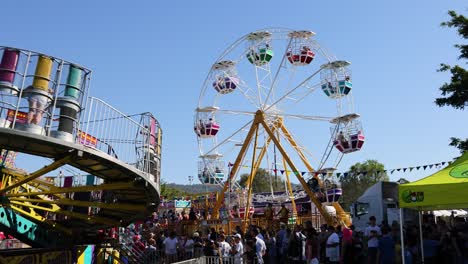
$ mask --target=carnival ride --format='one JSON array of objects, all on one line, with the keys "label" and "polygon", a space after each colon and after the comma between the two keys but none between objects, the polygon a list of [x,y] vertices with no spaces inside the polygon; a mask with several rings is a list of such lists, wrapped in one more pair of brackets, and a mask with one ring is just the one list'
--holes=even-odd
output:
[{"label": "carnival ride", "polygon": [[[294,211],[295,207],[290,175],[294,175],[328,224],[350,224],[349,216],[341,207],[338,202],[341,192],[339,181],[330,175],[345,154],[360,150],[365,140],[358,114],[354,113],[352,95],[352,79],[348,61],[338,60],[333,56],[315,40],[313,32],[274,28],[252,32],[240,38],[225,50],[212,66],[201,89],[198,105],[195,111],[194,128],[197,137],[200,153],[198,175],[201,182],[205,184],[217,184],[223,188],[212,208],[212,218],[220,218],[220,208],[236,205],[245,209],[251,207],[252,183],[259,167],[274,172],[275,178],[270,177],[271,203],[278,204],[290,200]],[[283,198],[274,195],[276,178],[279,171],[284,172],[286,194]],[[320,159],[298,142],[298,138],[306,139],[307,145],[314,144],[313,149],[324,149]],[[249,176],[245,188],[241,188],[236,179],[242,169],[246,169]],[[320,134],[324,123],[331,123],[331,136]],[[297,167],[298,162],[305,166],[309,180],[303,177],[305,173]],[[330,214],[326,206],[333,206],[336,211],[336,217]],[[316,167],[312,166],[309,157],[315,161]],[[241,193],[246,193],[246,198],[240,199]],[[247,222],[249,215],[245,214],[243,219]],[[235,161],[227,166],[226,161]]]},{"label": "carnival ride", "polygon": [[[1,60],[0,65],[0,149],[2,149],[1,186],[0,228],[32,246],[45,247],[65,247],[71,245],[99,242],[99,230],[126,225],[137,219],[143,219],[156,209],[159,203],[160,160],[162,131],[157,120],[149,113],[128,116],[100,99],[88,96],[92,71],[82,66],[55,57],[27,50],[9,47],[0,47]],[[17,153],[42,162],[45,166],[31,173],[14,167],[14,157]],[[61,178],[63,174],[71,175],[72,181],[47,181],[43,176],[53,174]],[[76,180],[83,176],[88,179],[85,184]],[[24,163],[20,167],[31,165]]]}]

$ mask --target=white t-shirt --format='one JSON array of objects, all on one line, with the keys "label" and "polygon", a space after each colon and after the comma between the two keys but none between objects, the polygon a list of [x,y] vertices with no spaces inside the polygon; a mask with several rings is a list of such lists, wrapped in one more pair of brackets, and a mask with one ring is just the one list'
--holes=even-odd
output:
[{"label": "white t-shirt", "polygon": [[194,241],[192,239],[188,239],[185,244],[185,251],[188,252],[189,252],[193,253],[194,249]]},{"label": "white t-shirt", "polygon": [[219,247],[221,254],[222,257],[229,257],[229,252],[230,254],[231,247],[227,242],[223,241],[221,242],[219,242]]},{"label": "white t-shirt", "polygon": [[365,231],[365,235],[366,237],[370,237],[370,235],[371,231],[375,230],[376,231],[378,236],[382,235],[381,234],[381,231],[379,226],[375,225],[377,226],[370,226],[366,227]]},{"label": "white t-shirt", "polygon": [[244,252],[243,250],[243,246],[241,242],[238,243],[233,246],[234,248],[237,252],[234,256],[234,264],[242,264],[242,256]]},{"label": "white t-shirt", "polygon": [[163,243],[165,246],[165,253],[170,255],[175,254],[177,254],[177,246],[178,242],[177,238],[172,239],[169,237],[164,239]]},{"label": "white t-shirt", "polygon": [[256,249],[256,255],[258,259],[258,264],[263,264],[263,256],[266,252],[266,245],[264,241],[257,236],[256,239],[255,245]]},{"label": "white t-shirt", "polygon": [[[328,238],[327,240],[326,255],[330,260],[331,261],[339,261],[340,257],[339,247],[339,237],[336,233],[332,233]],[[335,244],[338,243],[338,245],[337,245],[333,247],[329,247],[328,245]]]}]

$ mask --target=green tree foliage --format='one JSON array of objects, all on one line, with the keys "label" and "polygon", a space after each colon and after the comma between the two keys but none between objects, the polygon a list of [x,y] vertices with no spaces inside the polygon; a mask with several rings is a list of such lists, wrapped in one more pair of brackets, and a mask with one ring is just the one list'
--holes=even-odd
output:
[{"label": "green tree foliage", "polygon": [[173,197],[179,197],[187,195],[187,193],[179,189],[175,188],[171,186],[165,182],[161,181],[160,188],[160,196],[162,196],[169,199],[173,199]]},{"label": "green tree foliage", "polygon": [[348,208],[351,203],[355,201],[370,187],[376,183],[380,181],[388,181],[389,179],[388,175],[383,171],[385,170],[384,165],[376,160],[368,160],[360,164],[359,162],[351,166],[349,170],[347,177],[342,177],[340,180],[342,187],[343,191],[342,202],[344,208]]},{"label": "green tree foliage", "polygon": [[[463,110],[468,106],[468,71],[459,65],[451,66],[443,63],[438,71],[443,72],[449,71],[451,74],[451,78],[450,83],[444,83],[440,89],[442,97],[436,98],[435,102],[439,107],[450,106],[456,109]],[[464,39],[468,39],[468,19],[462,15],[457,14],[455,11],[449,11],[448,13],[452,19],[440,25],[452,28],[456,28],[459,35]],[[458,147],[462,153],[468,150],[468,138],[464,140],[457,138],[451,138],[450,146]],[[468,44],[457,44],[454,46],[460,50],[459,60],[468,60]]]},{"label": "green tree foliage", "polygon": [[[279,175],[276,184],[275,181],[275,175],[270,174],[266,169],[259,168],[255,176],[252,184],[253,192],[271,192],[271,185],[273,186],[273,191],[285,191],[284,181],[281,179],[281,175]],[[239,183],[241,187],[245,187],[249,178],[250,174],[242,174],[240,178]],[[270,186],[270,179],[272,183]],[[291,173],[290,176],[294,177]]]}]

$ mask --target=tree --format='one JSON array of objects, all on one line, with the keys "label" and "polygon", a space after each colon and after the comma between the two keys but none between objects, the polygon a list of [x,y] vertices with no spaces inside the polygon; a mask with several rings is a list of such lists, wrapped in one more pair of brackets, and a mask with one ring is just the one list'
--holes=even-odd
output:
[{"label": "tree", "polygon": [[[451,81],[442,85],[439,89],[441,92],[442,97],[436,99],[434,103],[440,107],[450,106],[456,109],[463,110],[468,106],[468,71],[459,65],[452,66],[445,64],[441,64],[438,71],[443,72],[450,71],[451,75]],[[448,21],[440,24],[444,26],[457,29],[459,35],[466,40],[468,37],[468,19],[462,15],[458,15],[455,11],[449,11],[448,13],[452,19]],[[449,145],[458,148],[462,153],[468,150],[468,138],[464,140],[458,138],[452,137]],[[468,45],[464,44],[456,44],[455,47],[459,49],[461,53],[459,57],[460,60],[464,60],[468,59]]]},{"label": "tree", "polygon": [[[274,175],[272,175],[266,170],[260,167],[257,171],[252,184],[251,186],[253,192],[271,192],[270,179],[273,186],[273,190],[276,191],[283,191],[285,190],[284,185],[284,181],[280,179],[278,181],[275,185],[275,182]],[[250,173],[245,173],[247,174],[242,174],[239,181],[239,185],[244,188],[247,185],[247,181],[249,178]],[[292,174],[289,175],[294,177]]]},{"label": "tree", "polygon": [[160,196],[161,196],[167,199],[173,199],[173,197],[187,196],[187,193],[181,190],[172,187],[165,182],[161,181],[160,188]]},{"label": "tree", "polygon": [[351,166],[347,176],[340,179],[343,191],[342,202],[344,208],[348,208],[352,202],[356,201],[367,189],[376,183],[380,181],[388,181],[389,178],[385,171],[384,165],[376,160],[368,160],[363,163],[357,163]]}]

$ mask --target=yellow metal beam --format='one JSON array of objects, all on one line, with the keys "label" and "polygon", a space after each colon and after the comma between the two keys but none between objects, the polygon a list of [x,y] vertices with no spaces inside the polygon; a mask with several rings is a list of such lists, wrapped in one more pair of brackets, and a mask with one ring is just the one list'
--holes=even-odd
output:
[{"label": "yellow metal beam", "polygon": [[[26,177],[11,185],[5,186],[3,186],[3,188],[0,192],[0,193],[4,193],[35,179],[45,174],[58,168],[71,161],[72,156],[70,155],[69,155],[57,160],[50,164],[30,174]],[[20,175],[22,174],[15,173],[11,175],[17,174],[15,175]]]},{"label": "yellow metal beam", "polygon": [[[297,217],[297,210],[293,192],[289,176],[289,171],[287,166],[286,161],[283,156],[283,166],[285,170],[285,174],[288,191],[290,195],[290,198],[293,212],[293,217]],[[277,138],[279,142],[281,142],[280,137],[279,131],[277,131]]]},{"label": "yellow metal beam", "polygon": [[225,193],[229,188],[229,184],[237,173],[241,165],[246,153],[259,122],[256,115],[244,142],[231,170],[229,175],[229,179],[225,182],[224,186],[212,211],[213,215],[212,214],[213,219],[219,219],[219,211],[222,205],[224,199]]},{"label": "yellow metal beam", "polygon": [[259,127],[257,126],[255,131],[255,135],[253,149],[251,167],[251,171],[250,175],[248,179],[249,183],[248,193],[245,210],[244,213],[244,228],[243,226],[244,231],[247,231],[248,222],[247,221],[249,217],[250,207],[250,201],[252,190],[252,186],[255,175],[256,170],[255,165],[260,164],[256,162],[256,152],[258,136],[258,129]]},{"label": "yellow metal beam", "polygon": [[37,221],[47,224],[69,235],[72,235],[72,231],[67,228],[66,228],[55,222],[48,220],[34,212],[28,212],[16,206],[11,205],[10,208],[19,213],[28,217],[32,218]]},{"label": "yellow metal beam", "polygon": [[37,195],[58,194],[63,193],[82,192],[86,192],[102,190],[111,190],[130,189],[135,188],[132,182],[126,182],[124,183],[118,183],[104,184],[93,186],[84,186],[70,187],[60,188],[54,187],[47,191],[38,192],[16,193],[10,193],[4,195],[8,197],[13,197],[30,196]]},{"label": "yellow metal beam", "polygon": [[[271,142],[271,138],[269,137],[268,137],[266,142],[259,154],[254,166],[253,165],[254,171],[250,174],[256,175],[256,173],[261,164],[262,161],[268,149],[268,147]],[[272,128],[272,131],[275,132],[277,127],[279,127],[281,122],[281,120],[277,120],[274,124]],[[250,188],[249,181],[247,181],[246,185],[246,189],[248,189]]]},{"label": "yellow metal beam", "polygon": [[310,189],[305,181],[299,173],[299,171],[293,162],[289,157],[284,149],[281,144],[269,128],[264,119],[262,117],[261,123],[265,130],[272,139],[274,143],[284,158],[287,162],[290,168],[291,168],[301,184],[303,188],[309,196],[311,200],[315,205],[321,214],[325,219],[328,225],[334,225],[333,218],[324,210],[320,201],[318,201],[314,194]]},{"label": "yellow metal beam", "polygon": [[281,124],[281,130],[283,133],[285,137],[291,145],[296,151],[309,172],[315,171],[314,170],[312,166],[309,162],[304,154],[298,145],[295,141],[292,136],[288,130],[284,125],[285,124]]},{"label": "yellow metal beam", "polygon": [[67,199],[51,200],[34,199],[22,198],[13,197],[9,199],[12,201],[19,201],[37,203],[55,204],[60,205],[68,205],[82,207],[95,207],[113,210],[129,211],[134,212],[141,212],[146,211],[146,206],[139,205],[135,204],[131,204],[113,203],[112,204],[99,202],[93,202],[79,201]]},{"label": "yellow metal beam", "polygon": [[60,209],[56,210],[49,208],[36,205],[28,204],[22,202],[16,201],[12,201],[9,203],[13,204],[45,211],[63,215],[72,217],[87,221],[87,222],[104,224],[110,226],[119,226],[120,222],[110,219],[102,217],[96,216],[91,216],[79,213],[63,210]]}]

